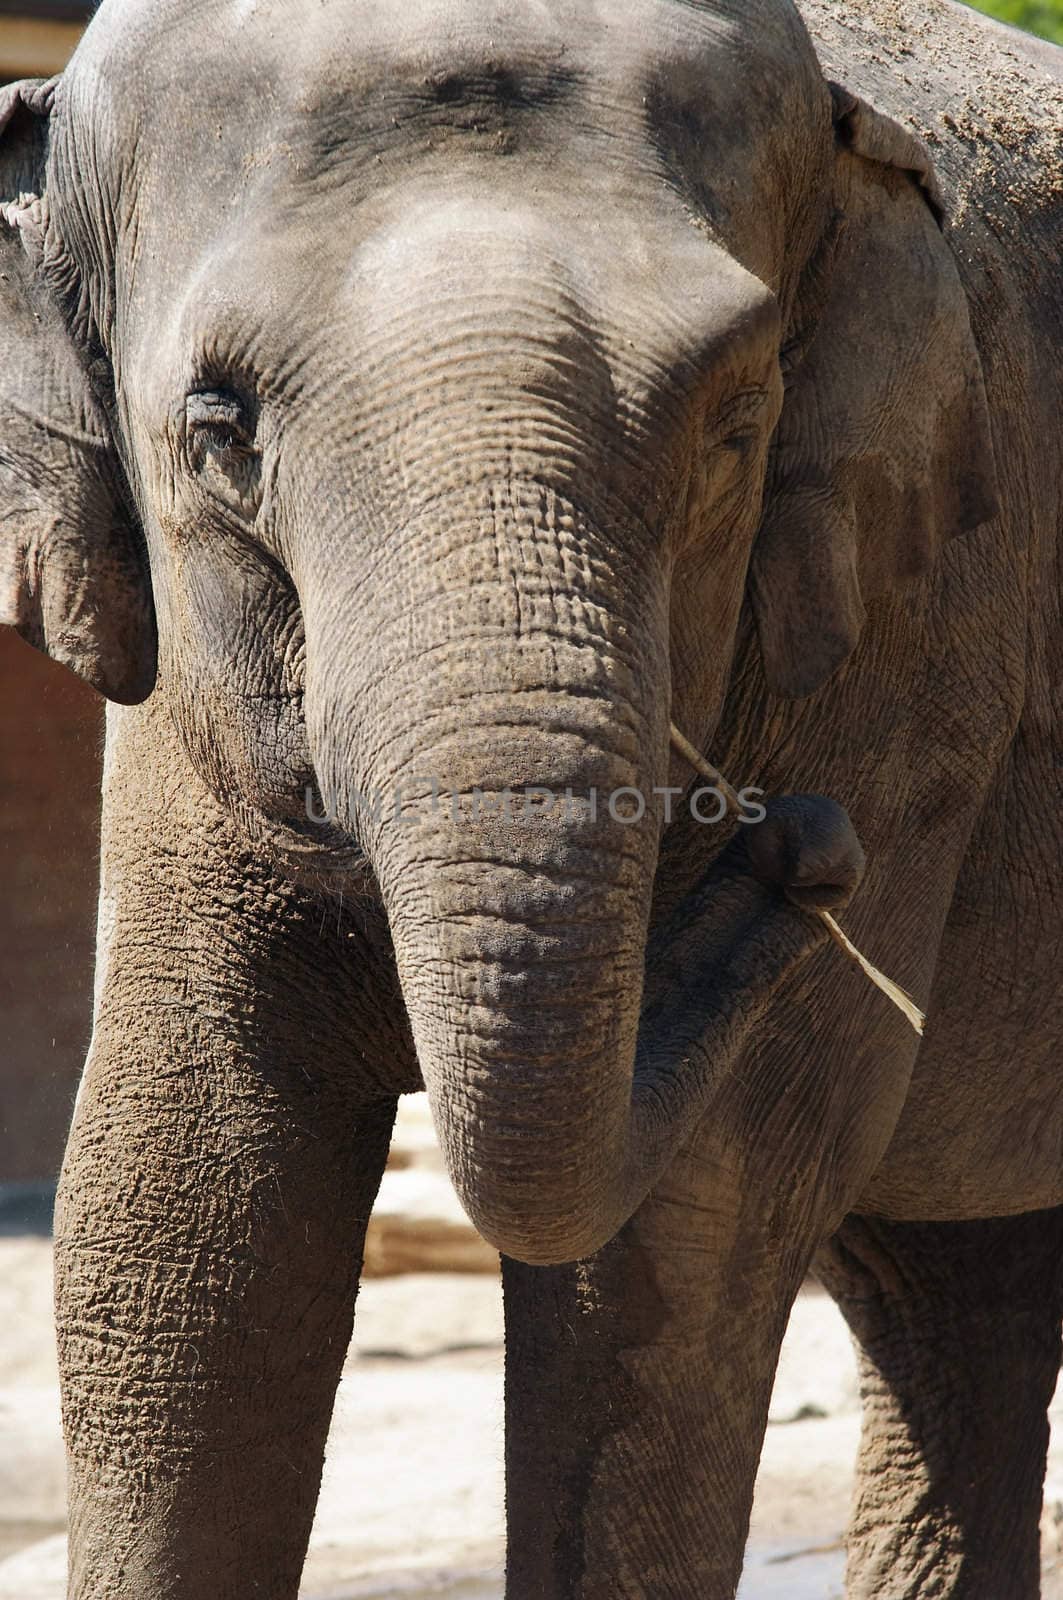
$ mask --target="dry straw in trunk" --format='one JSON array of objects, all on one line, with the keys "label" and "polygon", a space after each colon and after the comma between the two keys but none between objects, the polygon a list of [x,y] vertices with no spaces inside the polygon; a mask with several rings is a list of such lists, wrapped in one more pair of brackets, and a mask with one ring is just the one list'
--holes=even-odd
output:
[{"label": "dry straw in trunk", "polygon": [[[917,1034],[922,1036],[925,1024],[925,1016],[907,993],[878,969],[856,948],[832,915],[828,911],[820,909],[810,913],[818,917],[827,929],[833,941],[863,972],[870,980],[901,1011]],[[672,723],[670,729],[672,745],[683,758],[721,794],[733,814],[739,814],[739,801],[737,793],[723,775],[704,758],[696,748]]]}]

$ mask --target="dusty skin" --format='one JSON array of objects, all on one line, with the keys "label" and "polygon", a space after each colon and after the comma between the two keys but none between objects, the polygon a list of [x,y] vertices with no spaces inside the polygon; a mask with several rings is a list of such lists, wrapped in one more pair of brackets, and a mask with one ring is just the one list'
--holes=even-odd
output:
[{"label": "dusty skin", "polygon": [[[1060,54],[943,0],[248,0],[103,0],[66,74],[0,90],[0,615],[109,696],[96,1023],[56,1208],[57,1325],[70,1495],[70,1600],[295,1600],[397,1098],[426,1087],[449,1176],[465,1210],[504,1259],[509,1600],[734,1600],[779,1351],[792,1303],[813,1264],[860,1341],[864,1424],[848,1559],[849,1600],[1036,1600],[1048,1408],[1058,1375],[1063,1274],[1059,780],[1061,651]],[[592,809],[590,796],[688,784],[668,747],[673,722],[731,778],[793,808],[765,882],[736,831]],[[794,901],[836,909],[854,942],[928,1014],[923,1043]],[[473,802],[530,785],[576,797],[530,824]],[[358,803],[402,788],[417,826]]]},{"label": "dusty skin", "polygon": [[[306,1600],[499,1600],[502,1594],[502,1315],[497,1275],[416,1274],[367,1280],[359,1303],[357,1344],[346,1364],[328,1447],[326,1470],[301,1593]],[[813,1289],[799,1296],[782,1351],[755,1497],[750,1543],[740,1600],[834,1600],[841,1592],[841,1535],[848,1511],[859,1424],[855,1362],[843,1322],[827,1296]],[[50,1339],[51,1251],[45,1240],[0,1240],[0,1504],[0,1600],[62,1600],[65,1592],[64,1485],[56,1365]],[[1063,1451],[1057,1443],[1050,1455],[1042,1544],[1044,1600],[1063,1600]],[[1063,1422],[1058,1400],[1052,1420]]]},{"label": "dusty skin", "polygon": [[[369,1233],[356,1339],[347,1359],[326,1454],[327,1463],[301,1594],[307,1600],[500,1600],[502,1552],[502,1307],[496,1260],[459,1215],[454,1193],[444,1176],[423,1095],[401,1105],[389,1163]],[[776,1375],[740,1600],[833,1600],[840,1591],[840,1536],[848,1510],[859,1422],[856,1361],[842,1318],[822,1290],[806,1285],[794,1307]],[[65,1587],[64,1474],[54,1342],[50,1335],[52,1250],[44,1238],[0,1239],[0,1600],[63,1600]],[[1050,1454],[1042,1542],[1044,1600],[1063,1600],[1063,1448],[1057,1443]],[[1057,1399],[1052,1421],[1063,1416]]]}]

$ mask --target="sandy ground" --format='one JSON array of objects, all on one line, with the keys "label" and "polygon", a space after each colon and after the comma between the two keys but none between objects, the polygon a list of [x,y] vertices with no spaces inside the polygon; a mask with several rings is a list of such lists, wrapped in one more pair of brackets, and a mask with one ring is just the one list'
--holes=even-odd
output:
[{"label": "sandy ground", "polygon": [[[303,1600],[382,1600],[407,1596],[438,1600],[500,1600],[502,1587],[501,1406],[501,1307],[498,1281],[487,1275],[434,1273],[368,1280],[362,1287],[356,1336],[337,1403],[321,1500],[304,1582]],[[760,1476],[742,1600],[828,1600],[842,1593],[840,1537],[844,1526],[858,1425],[854,1366],[846,1332],[829,1299],[810,1289],[795,1306],[776,1388]],[[50,1246],[44,1239],[0,1238],[0,1557],[0,1600],[63,1600],[63,1479],[54,1355],[50,1330]],[[1057,1443],[1049,1470],[1045,1600],[1063,1600],[1058,1532],[1063,1522],[1063,1405],[1056,1399]]]}]

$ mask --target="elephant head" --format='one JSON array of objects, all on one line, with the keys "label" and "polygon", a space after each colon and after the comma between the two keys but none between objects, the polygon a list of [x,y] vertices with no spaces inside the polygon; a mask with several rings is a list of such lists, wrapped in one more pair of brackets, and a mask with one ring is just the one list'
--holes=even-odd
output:
[{"label": "elephant head", "polygon": [[[552,0],[531,6],[264,1],[190,13],[174,0],[105,0],[65,76],[4,91],[0,478],[5,618],[115,699],[137,701],[158,677],[196,769],[257,843],[320,873],[352,871],[352,844],[365,854],[387,911],[409,1018],[452,1176],[486,1236],[526,1260],[563,1260],[588,1249],[592,1197],[629,1114],[649,911],[669,771],[668,720],[707,737],[723,700],[744,593],[755,608],[768,684],[783,696],[811,695],[859,644],[866,597],[924,570],[942,542],[992,515],[991,458],[980,369],[926,151],[909,133],[824,78],[795,8],[784,0],[738,9],[720,0]],[[315,785],[335,823],[319,829],[305,817],[306,785]]]}]

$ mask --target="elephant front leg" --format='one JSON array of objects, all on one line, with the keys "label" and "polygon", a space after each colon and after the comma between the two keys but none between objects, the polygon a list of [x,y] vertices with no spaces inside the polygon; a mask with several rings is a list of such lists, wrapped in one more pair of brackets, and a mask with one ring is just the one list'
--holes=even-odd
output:
[{"label": "elephant front leg", "polygon": [[57,1310],[70,1497],[70,1600],[295,1600],[311,1527],[334,1395],[350,1336],[366,1221],[386,1158],[394,1107],[389,1104],[330,1126],[308,1102],[286,1105],[282,1089],[209,1055],[190,1062],[129,1050],[95,1057],[66,1157],[57,1216]]},{"label": "elephant front leg", "polygon": [[858,882],[863,859],[844,814],[813,796],[778,807],[752,858],[761,882],[752,879],[740,844],[728,850],[653,939],[648,960],[635,1097],[643,1096],[638,1165],[629,1174],[630,1219],[600,1252],[571,1266],[539,1268],[506,1260],[508,1600],[733,1600],[741,1570],[753,1492],[778,1355],[792,1303],[821,1232],[837,1141],[836,1075],[816,1051],[785,1052],[781,1061],[747,1047],[770,998],[789,983],[819,938],[818,924],[777,892],[780,887],[803,905],[839,904]]},{"label": "elephant front leg", "polygon": [[813,1243],[796,1238],[774,1249],[781,1219],[748,1191],[723,1147],[714,1140],[686,1148],[654,1194],[608,1246],[587,1262],[559,1268],[532,1268],[505,1259],[508,1600],[732,1600],[740,1576],[754,1485],[781,1338]]},{"label": "elephant front leg", "polygon": [[105,797],[99,1001],[93,1043],[62,1174],[56,1214],[57,1319],[70,1500],[70,1600],[295,1600],[314,1511],[334,1393],[349,1342],[365,1229],[386,1158],[396,1099],[413,1070],[386,950],[376,940],[369,910],[345,923],[337,909],[279,879],[247,849],[176,750],[168,709],[155,698],[143,711],[112,716]]}]

